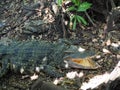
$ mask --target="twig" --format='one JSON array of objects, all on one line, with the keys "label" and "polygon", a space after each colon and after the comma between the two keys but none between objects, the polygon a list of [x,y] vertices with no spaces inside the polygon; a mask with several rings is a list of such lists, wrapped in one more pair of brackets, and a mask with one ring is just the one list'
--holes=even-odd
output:
[{"label": "twig", "polygon": [[113,0],[110,0],[112,8],[113,10],[116,6]]},{"label": "twig", "polygon": [[92,23],[94,27],[96,27],[95,23],[94,23],[87,12],[85,10],[85,13],[90,22]]},{"label": "twig", "polygon": [[62,12],[61,24],[62,23],[63,36],[65,39],[66,35],[66,31],[64,23],[64,16]]}]

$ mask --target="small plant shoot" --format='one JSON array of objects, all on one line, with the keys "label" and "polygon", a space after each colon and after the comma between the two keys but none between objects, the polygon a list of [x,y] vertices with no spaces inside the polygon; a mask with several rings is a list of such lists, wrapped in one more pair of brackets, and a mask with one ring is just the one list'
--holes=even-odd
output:
[{"label": "small plant shoot", "polygon": [[[84,25],[87,25],[87,21],[81,16],[80,17],[79,13],[84,12],[85,12],[90,8],[92,4],[87,2],[80,2],[80,0],[71,0],[70,3],[71,1],[72,5],[67,7],[66,12],[69,16],[70,18],[70,22],[72,22],[73,26],[72,24],[72,29],[75,30],[78,23],[79,24],[80,23]],[[60,5],[64,2],[61,0],[57,0],[58,5],[61,6],[63,5]],[[75,13],[72,13],[73,12]]]}]

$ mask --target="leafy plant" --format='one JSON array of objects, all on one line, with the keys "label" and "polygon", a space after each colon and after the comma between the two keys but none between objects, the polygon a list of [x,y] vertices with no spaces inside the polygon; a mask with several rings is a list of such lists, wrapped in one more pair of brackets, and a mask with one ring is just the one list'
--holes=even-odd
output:
[{"label": "leafy plant", "polygon": [[[67,14],[70,16],[70,22],[74,23],[73,24],[72,29],[75,30],[76,28],[77,23],[81,23],[85,25],[87,25],[87,22],[86,21],[82,16],[78,15],[80,12],[86,12],[86,10],[88,10],[91,6],[93,4],[86,2],[80,2],[80,0],[71,0],[72,5],[67,7],[66,12],[67,13],[75,12],[71,14]],[[58,5],[61,6],[62,2],[62,0],[58,0]]]},{"label": "leafy plant", "polygon": [[82,24],[87,25],[87,23],[85,19],[81,16],[77,15],[74,15],[70,17],[70,22],[74,21],[73,22],[73,30],[77,29],[76,28],[77,23],[84,23]]}]

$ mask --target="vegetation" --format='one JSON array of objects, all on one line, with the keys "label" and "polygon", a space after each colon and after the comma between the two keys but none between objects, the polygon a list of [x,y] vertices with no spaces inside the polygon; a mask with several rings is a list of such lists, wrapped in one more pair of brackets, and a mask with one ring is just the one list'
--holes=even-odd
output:
[{"label": "vegetation", "polygon": [[[120,61],[119,63],[120,57],[120,0],[61,0],[57,0],[57,3],[55,2],[56,0],[0,0],[0,53],[0,73],[5,72],[4,76],[0,78],[0,90],[31,90],[30,87],[33,86],[37,87],[38,86],[42,87],[43,86],[47,87],[43,82],[42,86],[38,81],[34,86],[34,80],[39,78],[46,82],[53,82],[58,85],[68,89],[69,90],[86,90],[91,88],[91,90],[116,90],[120,88],[118,84],[119,84],[120,80],[116,80],[111,84],[107,83],[104,78],[111,77],[107,79],[117,78],[120,74],[116,71],[119,71]],[[53,44],[58,41],[60,42],[60,46],[51,48],[57,48],[50,53],[50,57],[47,58],[45,52],[50,52],[49,48],[44,50],[43,49],[47,44],[42,47],[43,52],[38,49],[39,45],[31,42],[32,41],[44,41]],[[67,56],[62,59],[59,56],[63,53],[57,51],[56,49],[62,47],[63,40],[68,48],[67,51],[60,49],[59,50],[65,53],[62,54]],[[59,79],[59,78],[50,77],[50,74],[45,73],[53,70],[56,72],[49,72],[54,75],[58,72],[62,73],[63,77]],[[89,50],[94,51],[94,55],[86,58],[81,57],[77,52],[82,52],[83,55],[87,55]],[[44,69],[40,64],[40,68],[36,67],[39,63],[34,60],[38,57],[35,55],[41,55],[37,60],[42,62],[43,65],[48,64]],[[91,69],[83,70],[86,69],[83,66],[95,67],[94,63],[99,65],[100,67],[96,68],[92,68],[95,70],[89,70]],[[14,43],[13,41],[21,42],[25,41],[31,43],[26,43],[25,47],[23,43]],[[17,65],[20,70],[23,74],[13,70],[19,70],[19,69],[13,69],[18,67],[15,66]],[[56,61],[60,61],[55,64],[53,58],[57,55]],[[29,69],[31,73],[25,72],[25,67]],[[62,61],[60,60],[64,60],[63,64],[56,64]],[[55,10],[53,10],[53,3],[55,6]],[[23,45],[23,49],[20,49],[21,45]],[[64,64],[67,64],[64,66],[68,68],[63,68]],[[32,61],[29,65],[28,61]],[[82,67],[80,66],[81,64],[83,69],[78,69]],[[9,48],[13,51],[11,53]],[[39,54],[39,52],[44,53],[43,54]],[[68,63],[64,61],[67,59]],[[33,62],[38,63],[35,65]],[[49,65],[53,68],[50,68],[48,66]],[[20,66],[24,66],[21,69]],[[28,48],[30,45],[31,49]],[[20,55],[16,53],[21,53]],[[33,55],[29,53],[34,53]],[[8,66],[9,70],[6,68]],[[22,50],[26,49],[27,51]],[[35,52],[30,51],[34,50]],[[9,64],[13,63],[14,65]],[[7,53],[5,53],[7,49]],[[52,52],[56,52],[55,54]],[[69,68],[69,66],[73,68]],[[72,50],[68,49],[71,48]],[[48,68],[51,70],[46,69]],[[70,57],[68,55],[72,56]]]},{"label": "vegetation", "polygon": [[[83,23],[81,24],[87,25],[87,21],[80,15],[78,15],[82,12],[85,12],[90,8],[92,4],[87,2],[80,2],[80,0],[72,0],[69,2],[73,5],[68,6],[65,12],[66,13],[69,15],[70,19],[70,24],[73,23],[72,28],[74,30],[75,30],[78,23]],[[61,0],[58,0],[58,5],[61,6],[63,5],[61,4],[65,3]],[[73,12],[73,13],[72,14],[72,12]]]}]

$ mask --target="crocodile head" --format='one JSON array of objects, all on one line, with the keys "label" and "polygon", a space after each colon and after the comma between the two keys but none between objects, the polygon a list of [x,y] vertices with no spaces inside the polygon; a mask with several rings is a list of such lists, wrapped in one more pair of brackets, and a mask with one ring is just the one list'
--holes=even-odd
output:
[{"label": "crocodile head", "polygon": [[93,59],[93,58],[95,55],[95,50],[91,49],[87,49],[87,50],[78,46],[72,45],[65,51],[66,55],[64,57],[64,62],[66,63],[66,67],[78,68],[83,69],[98,69],[96,68],[100,67]]}]

